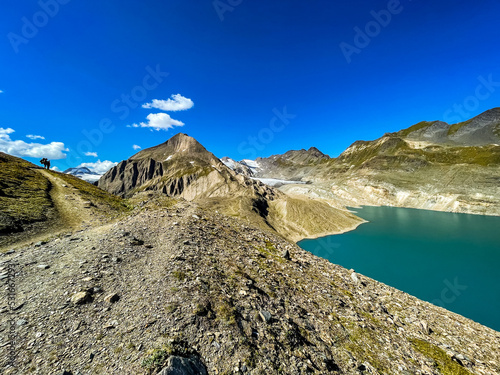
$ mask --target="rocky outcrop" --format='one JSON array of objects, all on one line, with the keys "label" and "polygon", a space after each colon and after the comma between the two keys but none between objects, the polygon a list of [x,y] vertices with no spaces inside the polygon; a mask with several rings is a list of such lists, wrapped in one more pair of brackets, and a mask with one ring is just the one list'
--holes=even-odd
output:
[{"label": "rocky outcrop", "polygon": [[161,178],[164,174],[163,163],[157,161],[152,159],[143,159],[141,160],[124,160],[114,167],[101,178],[98,183],[98,187],[102,188],[115,195],[123,196],[141,186],[148,181],[155,178]]},{"label": "rocky outcrop", "polygon": [[251,168],[244,164],[245,163],[238,162],[228,157],[224,157],[220,159],[225,165],[239,174],[248,177],[253,177],[255,173],[254,172]]}]

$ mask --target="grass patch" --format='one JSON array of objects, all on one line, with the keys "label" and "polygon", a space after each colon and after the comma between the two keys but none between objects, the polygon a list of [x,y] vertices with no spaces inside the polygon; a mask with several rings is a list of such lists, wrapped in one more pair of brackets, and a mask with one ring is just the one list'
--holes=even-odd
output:
[{"label": "grass patch", "polygon": [[448,135],[452,135],[454,134],[463,127],[469,124],[472,120],[467,120],[467,121],[451,125],[449,129],[448,130]]},{"label": "grass patch", "polygon": [[8,233],[22,229],[20,224],[27,224],[38,221],[42,221],[47,219],[46,213],[53,205],[49,193],[51,186],[50,182],[42,175],[35,170],[38,166],[19,158],[17,158],[0,152],[0,233]]},{"label": "grass patch", "polygon": [[411,341],[415,349],[427,357],[435,361],[437,367],[440,372],[444,375],[472,375],[472,373],[454,361],[447,355],[445,351],[438,347],[424,340],[415,339]]},{"label": "grass patch", "polygon": [[221,300],[217,307],[217,316],[222,320],[229,324],[236,324],[237,311],[236,310],[230,301],[225,300]]},{"label": "grass patch", "polygon": [[490,146],[462,147],[444,148],[435,152],[426,152],[425,157],[428,161],[443,164],[473,164],[482,166],[495,165],[500,164],[500,146]]},{"label": "grass patch", "polygon": [[165,306],[165,311],[170,314],[174,313],[179,307],[179,305],[175,303],[171,304],[169,304]]},{"label": "grass patch", "polygon": [[413,125],[406,129],[402,130],[398,132],[398,135],[402,137],[406,137],[411,133],[425,128],[430,126],[431,124],[431,122],[423,121]]},{"label": "grass patch", "polygon": [[184,341],[177,339],[175,339],[170,342],[158,348],[151,349],[146,353],[146,357],[142,360],[141,365],[144,368],[150,373],[161,370],[170,356],[179,356],[187,358],[196,355],[196,352]]},{"label": "grass patch", "polygon": [[187,277],[187,274],[181,271],[173,271],[172,274],[172,276],[176,279],[180,281],[184,281]]}]

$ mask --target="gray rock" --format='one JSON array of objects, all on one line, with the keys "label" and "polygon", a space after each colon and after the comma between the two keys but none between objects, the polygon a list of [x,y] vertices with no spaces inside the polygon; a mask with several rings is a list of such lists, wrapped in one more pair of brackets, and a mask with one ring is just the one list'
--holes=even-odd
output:
[{"label": "gray rock", "polygon": [[259,313],[260,318],[265,322],[268,323],[270,322],[272,318],[271,314],[267,311],[265,310],[261,310]]},{"label": "gray rock", "polygon": [[358,284],[359,282],[359,278],[358,278],[356,273],[354,272],[352,273],[351,274],[351,278],[354,283]]},{"label": "gray rock", "polygon": [[420,321],[419,324],[421,332],[427,335],[431,334],[432,330],[429,327],[427,322],[425,321]]},{"label": "gray rock", "polygon": [[42,265],[38,265],[37,268],[43,269],[47,269],[51,267],[50,266],[45,264],[40,264]]},{"label": "gray rock", "polygon": [[20,319],[16,321],[16,325],[18,326],[22,326],[27,324],[28,323],[27,320],[23,319]]},{"label": "gray rock", "polygon": [[166,367],[162,369],[158,375],[208,375],[206,368],[200,360],[196,358],[187,358],[176,356],[171,356],[167,361]]},{"label": "gray rock", "polygon": [[131,245],[134,246],[140,246],[144,244],[144,241],[136,238],[134,236],[130,242]]},{"label": "gray rock", "polygon": [[287,260],[290,260],[291,259],[290,254],[288,250],[286,250],[282,253],[282,257]]},{"label": "gray rock", "polygon": [[118,294],[114,293],[110,294],[105,297],[105,301],[109,303],[113,303],[117,302],[120,298]]},{"label": "gray rock", "polygon": [[90,301],[91,297],[88,291],[83,291],[81,292],[75,293],[71,298],[71,302],[76,305],[81,304],[85,304],[85,303]]}]

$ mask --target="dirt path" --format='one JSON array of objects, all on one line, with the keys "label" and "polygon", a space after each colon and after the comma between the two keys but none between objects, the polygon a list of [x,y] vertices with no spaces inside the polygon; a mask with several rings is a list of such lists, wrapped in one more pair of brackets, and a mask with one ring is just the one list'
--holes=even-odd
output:
[{"label": "dirt path", "polygon": [[67,182],[51,174],[45,170],[38,170],[38,172],[42,174],[51,182],[52,186],[50,193],[51,198],[58,213],[60,218],[58,224],[61,229],[75,229],[79,227],[84,223],[89,221],[91,217],[88,207],[86,208],[85,200],[81,196],[76,188]]},{"label": "dirt path", "polygon": [[82,198],[77,189],[67,182],[45,170],[39,169],[35,169],[51,182],[51,188],[49,194],[57,213],[57,217],[50,219],[40,228],[33,233],[27,232],[23,232],[12,234],[15,238],[12,245],[1,246],[0,251],[16,248],[24,247],[33,242],[45,241],[49,238],[65,232],[71,232],[82,228],[93,219],[91,211],[88,206],[88,202]]}]

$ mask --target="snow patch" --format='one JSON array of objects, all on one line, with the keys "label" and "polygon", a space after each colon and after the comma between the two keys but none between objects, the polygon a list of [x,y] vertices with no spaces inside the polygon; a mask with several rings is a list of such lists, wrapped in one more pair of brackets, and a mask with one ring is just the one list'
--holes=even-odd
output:
[{"label": "snow patch", "polygon": [[233,170],[236,168],[236,163],[233,159],[227,158],[226,160],[222,160],[221,158],[222,163],[228,167],[229,168]]},{"label": "snow patch", "polygon": [[274,187],[291,184],[306,184],[306,182],[300,181],[293,181],[277,179],[269,178],[259,178],[251,177],[252,179],[260,181],[265,184]]},{"label": "snow patch", "polygon": [[76,176],[80,178],[83,180],[88,182],[93,183],[99,180],[100,179],[102,175],[90,174],[84,174]]},{"label": "snow patch", "polygon": [[254,160],[246,159],[245,159],[240,162],[240,163],[245,165],[253,169],[261,168],[259,164]]}]

